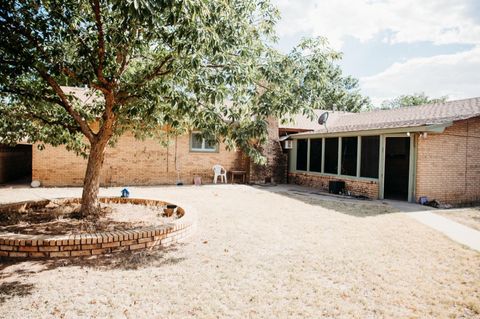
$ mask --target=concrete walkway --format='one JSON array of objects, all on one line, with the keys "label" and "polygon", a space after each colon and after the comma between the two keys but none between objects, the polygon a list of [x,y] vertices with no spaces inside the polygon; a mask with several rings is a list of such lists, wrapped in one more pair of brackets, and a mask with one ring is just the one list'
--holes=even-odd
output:
[{"label": "concrete walkway", "polygon": [[472,249],[480,251],[480,231],[478,231],[469,227],[437,214],[440,210],[430,207],[408,202],[388,200],[384,200],[384,201],[403,212],[408,216],[442,233],[451,239]]},{"label": "concrete walkway", "polygon": [[411,217],[420,222],[428,226],[441,232],[450,238],[470,248],[475,250],[480,251],[480,231],[475,230],[471,228],[434,213],[429,211],[420,211],[416,212],[410,212],[405,214]]}]

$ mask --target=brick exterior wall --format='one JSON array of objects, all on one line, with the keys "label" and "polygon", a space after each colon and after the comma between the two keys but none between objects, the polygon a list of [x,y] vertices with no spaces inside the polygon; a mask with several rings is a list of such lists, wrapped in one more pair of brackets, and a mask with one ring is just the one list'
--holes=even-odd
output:
[{"label": "brick exterior wall", "polygon": [[290,183],[309,187],[318,188],[322,190],[328,192],[329,186],[329,181],[345,181],[345,188],[353,195],[362,195],[372,199],[377,199],[379,194],[379,186],[377,181],[351,179],[347,177],[342,177],[322,175],[317,175],[302,173],[288,173]]},{"label": "brick exterior wall", "polygon": [[427,196],[429,200],[437,199],[441,202],[454,204],[480,202],[480,117],[456,122],[445,130],[443,134],[428,134],[426,139],[417,136],[417,145],[416,192],[417,202],[420,196]]},{"label": "brick exterior wall", "polygon": [[261,153],[266,157],[267,161],[266,165],[259,165],[251,161],[249,169],[249,181],[252,183],[265,183],[270,182],[279,184],[287,182],[287,172],[288,154],[284,154],[281,144],[279,141],[279,131],[278,120],[273,118],[268,118],[268,140],[266,144],[261,146],[260,149]]},{"label": "brick exterior wall", "polygon": [[[181,181],[185,184],[192,184],[194,176],[202,176],[202,183],[211,183],[213,179],[212,165],[219,164],[229,170],[247,170],[248,162],[241,151],[227,151],[224,145],[220,143],[218,152],[208,152],[202,153],[190,151],[189,135],[183,135],[172,139],[167,147],[156,140],[150,139],[142,141],[136,139],[129,132],[121,137],[114,148],[109,147],[106,151],[105,159],[101,173],[101,185],[106,186],[141,185],[168,184],[175,184],[177,180],[177,170]],[[46,146],[45,150],[40,151],[34,145],[32,155],[32,179],[41,181],[43,186],[82,186],[86,167],[86,160],[72,152],[67,151],[64,147],[58,147]]]}]

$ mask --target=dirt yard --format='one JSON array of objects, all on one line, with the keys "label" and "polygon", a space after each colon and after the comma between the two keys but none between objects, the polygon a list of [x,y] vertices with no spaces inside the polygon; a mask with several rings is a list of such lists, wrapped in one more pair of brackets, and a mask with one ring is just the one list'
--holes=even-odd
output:
[{"label": "dirt yard", "polygon": [[[480,254],[455,243],[441,234],[379,202],[330,200],[301,193],[293,194],[286,188],[256,188],[238,185],[195,186],[143,188],[130,188],[132,197],[166,200],[184,207],[194,207],[198,216],[198,227],[195,235],[185,243],[166,250],[81,261],[61,260],[53,262],[40,261],[16,263],[4,262],[0,268],[0,318],[11,318],[282,318],[480,318]],[[80,189],[0,189],[0,202],[42,198],[80,196]],[[102,195],[119,196],[120,188],[102,189]]]},{"label": "dirt yard", "polygon": [[54,200],[48,203],[46,207],[25,209],[12,209],[10,208],[6,209],[0,205],[0,233],[11,233],[35,235],[66,235],[83,233],[102,232],[120,230],[128,230],[153,225],[159,225],[166,224],[174,220],[178,216],[164,217],[163,207],[127,204],[101,204],[101,213],[93,218],[81,219],[79,215],[80,208],[80,204],[61,201],[57,202]]}]

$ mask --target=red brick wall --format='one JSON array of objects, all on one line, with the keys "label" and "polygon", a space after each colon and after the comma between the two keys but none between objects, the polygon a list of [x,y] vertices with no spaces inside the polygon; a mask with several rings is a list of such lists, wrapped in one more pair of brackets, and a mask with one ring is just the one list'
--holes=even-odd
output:
[{"label": "red brick wall", "polygon": [[351,192],[352,195],[362,195],[374,199],[378,198],[379,190],[378,182],[377,181],[350,179],[348,177],[344,177],[321,175],[315,175],[303,173],[289,173],[289,179],[290,183],[305,186],[316,188],[319,188],[324,191],[328,191],[329,187],[329,181],[345,181],[345,186],[347,191]]},{"label": "red brick wall", "polygon": [[443,134],[428,134],[426,139],[417,136],[418,148],[416,174],[416,197],[427,196],[429,200],[437,199],[441,202],[454,204],[476,202],[480,202],[480,116],[472,119],[455,122],[452,126],[447,128]]},{"label": "red brick wall", "polygon": [[[177,168],[180,175],[180,180],[186,184],[192,184],[194,176],[202,176],[203,183],[211,183],[213,178],[212,166],[219,163],[228,170],[237,169],[246,171],[246,162],[243,155],[240,151],[227,151],[222,143],[219,147],[219,151],[214,153],[204,153],[190,152],[189,145],[189,135],[179,136],[176,142],[174,137],[167,147],[152,139],[142,141],[136,140],[132,135],[127,133],[120,138],[115,148],[107,148],[105,160],[101,174],[101,184],[106,186],[173,184],[177,182]],[[86,167],[86,160],[67,150],[63,147],[55,147],[47,146],[45,150],[41,151],[34,146],[32,157],[33,166],[32,171],[32,179],[41,181],[44,186],[77,186],[82,185]]]}]

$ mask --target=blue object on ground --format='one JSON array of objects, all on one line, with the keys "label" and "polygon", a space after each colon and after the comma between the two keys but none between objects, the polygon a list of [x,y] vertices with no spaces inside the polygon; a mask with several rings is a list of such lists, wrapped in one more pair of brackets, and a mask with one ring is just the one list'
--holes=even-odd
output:
[{"label": "blue object on ground", "polygon": [[419,199],[419,204],[424,205],[426,205],[428,202],[428,198],[425,196],[421,196]]},{"label": "blue object on ground", "polygon": [[130,193],[127,188],[124,188],[121,192],[121,197],[124,198],[128,198]]}]

